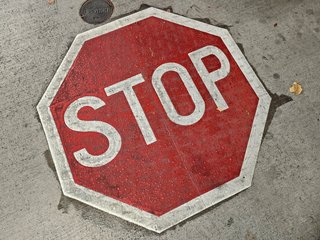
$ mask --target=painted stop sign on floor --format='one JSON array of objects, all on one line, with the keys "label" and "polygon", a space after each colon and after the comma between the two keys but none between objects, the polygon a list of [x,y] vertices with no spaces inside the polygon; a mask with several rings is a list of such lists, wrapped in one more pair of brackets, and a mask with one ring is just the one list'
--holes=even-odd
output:
[{"label": "painted stop sign on floor", "polygon": [[115,215],[155,231],[160,232],[181,221],[233,195],[250,186],[270,102],[270,98],[233,40],[227,30],[152,8],[145,10],[81,34],[77,36],[40,103],[38,109],[42,121],[64,194]]}]

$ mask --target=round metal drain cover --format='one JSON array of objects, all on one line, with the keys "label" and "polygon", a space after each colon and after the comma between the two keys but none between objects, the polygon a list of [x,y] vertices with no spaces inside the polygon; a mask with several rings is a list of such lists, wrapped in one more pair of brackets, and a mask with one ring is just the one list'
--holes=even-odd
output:
[{"label": "round metal drain cover", "polygon": [[88,23],[93,24],[98,24],[103,22],[109,19],[111,16],[113,12],[114,7],[111,1],[107,0],[86,0],[88,1],[84,2],[80,9],[80,15],[83,20]]}]

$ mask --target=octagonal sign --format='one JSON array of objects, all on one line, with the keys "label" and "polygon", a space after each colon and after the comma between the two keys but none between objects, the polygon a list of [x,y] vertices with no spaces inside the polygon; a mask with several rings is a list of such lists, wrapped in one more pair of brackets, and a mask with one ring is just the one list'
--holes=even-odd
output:
[{"label": "octagonal sign", "polygon": [[251,183],[270,102],[270,97],[251,68],[227,30],[153,8],[145,10],[81,34],[77,36],[37,108],[42,122],[64,194],[85,203],[154,231],[160,232],[197,213],[249,187]]}]

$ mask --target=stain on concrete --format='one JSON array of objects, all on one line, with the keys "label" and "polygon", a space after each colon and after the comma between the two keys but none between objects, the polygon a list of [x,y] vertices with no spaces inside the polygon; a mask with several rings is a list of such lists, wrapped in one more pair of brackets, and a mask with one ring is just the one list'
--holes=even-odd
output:
[{"label": "stain on concrete", "polygon": [[227,225],[229,228],[234,222],[234,220],[231,216],[228,220]]},{"label": "stain on concrete", "polygon": [[245,237],[245,240],[257,240],[256,235],[251,232],[252,231],[247,230]]},{"label": "stain on concrete", "polygon": [[265,140],[271,140],[275,137],[274,136],[271,132],[267,132],[265,136]]},{"label": "stain on concrete", "polygon": [[279,45],[280,43],[281,45],[281,41],[278,39],[276,39],[275,42],[275,44]]},{"label": "stain on concrete", "polygon": [[299,38],[301,38],[303,34],[301,32],[297,32],[298,39]]},{"label": "stain on concrete", "polygon": [[266,24],[267,22],[268,21],[264,18],[260,18],[258,21],[263,24]]},{"label": "stain on concrete", "polygon": [[306,14],[311,15],[315,14],[314,13],[313,9],[307,9],[306,12]]},{"label": "stain on concrete", "polygon": [[282,179],[281,178],[283,172],[276,166],[271,166],[269,170],[267,170],[267,174],[266,175],[269,180],[267,180],[271,183],[276,180]]},{"label": "stain on concrete", "polygon": [[275,42],[275,44],[279,45],[280,44],[286,41],[286,38],[280,33],[277,34],[278,38],[279,38],[281,39],[276,39]]},{"label": "stain on concrete", "polygon": [[274,73],[273,76],[274,79],[279,79],[280,77],[281,76],[277,73]]},{"label": "stain on concrete", "polygon": [[277,35],[280,39],[281,37],[281,40],[285,42],[286,40],[286,38],[284,37],[285,36],[280,33],[278,33]]}]

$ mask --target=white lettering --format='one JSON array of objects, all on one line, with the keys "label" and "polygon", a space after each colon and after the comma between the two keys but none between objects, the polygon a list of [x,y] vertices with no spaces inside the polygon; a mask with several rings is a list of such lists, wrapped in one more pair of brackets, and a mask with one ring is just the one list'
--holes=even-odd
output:
[{"label": "white lettering", "polygon": [[[167,63],[163,64],[156,69],[152,77],[152,83],[155,90],[168,116],[171,121],[177,124],[185,126],[187,125],[191,125],[199,121],[202,117],[204,113],[205,109],[205,104],[203,99],[196,87],[190,75],[186,69],[182,65],[175,63]],[[194,112],[187,116],[180,115],[176,110],[162,82],[162,76],[166,73],[171,71],[178,73],[181,79],[192,99],[194,103],[195,107]]]},{"label": "white lettering", "polygon": [[158,141],[157,140],[151,127],[149,122],[139,101],[133,89],[133,86],[137,85],[143,82],[144,82],[144,80],[142,74],[139,74],[123,81],[117,83],[113,85],[106,88],[105,89],[107,96],[110,96],[116,93],[123,92],[126,98],[135,118],[142,134],[144,137],[145,141],[148,145],[156,141]]},{"label": "white lettering", "polygon": [[[228,106],[225,100],[221,94],[215,83],[216,82],[224,78],[229,74],[230,70],[230,65],[228,60],[225,54],[218,48],[214,46],[207,46],[190,53],[189,52],[189,56],[208,90],[215,103],[220,111],[228,109]],[[206,57],[211,55],[215,55],[219,60],[221,64],[221,68],[213,72],[209,73],[202,60],[202,58]]]},{"label": "white lettering", "polygon": [[100,108],[106,104],[99,98],[91,96],[87,96],[79,99],[70,104],[66,111],[64,115],[64,120],[67,126],[72,130],[80,132],[97,132],[102,134],[108,138],[109,144],[107,151],[100,155],[91,155],[86,149],[82,149],[74,153],[74,155],[77,161],[84,166],[91,167],[97,167],[102,166],[108,163],[114,159],[117,155],[120,150],[121,146],[121,137],[115,128],[109,124],[104,122],[98,121],[86,121],[80,120],[77,116],[80,109],[84,107],[90,107],[95,110]]}]

